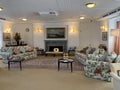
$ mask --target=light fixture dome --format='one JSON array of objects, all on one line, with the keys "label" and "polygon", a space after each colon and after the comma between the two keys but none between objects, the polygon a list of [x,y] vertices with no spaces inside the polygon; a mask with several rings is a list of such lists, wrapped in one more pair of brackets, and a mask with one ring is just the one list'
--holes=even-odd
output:
[{"label": "light fixture dome", "polygon": [[0,7],[0,11],[3,11],[3,9],[4,8]]},{"label": "light fixture dome", "polygon": [[81,16],[80,19],[85,19],[85,17],[83,16]]},{"label": "light fixture dome", "polygon": [[26,18],[22,18],[23,21],[27,21],[27,19]]},{"label": "light fixture dome", "polygon": [[91,8],[95,7],[95,3],[89,3],[85,4],[87,6],[85,7]]}]

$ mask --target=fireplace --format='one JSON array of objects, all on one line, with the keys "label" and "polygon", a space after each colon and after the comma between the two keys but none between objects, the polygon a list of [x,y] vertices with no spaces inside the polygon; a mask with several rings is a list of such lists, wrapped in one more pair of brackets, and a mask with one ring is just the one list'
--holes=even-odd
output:
[{"label": "fireplace", "polygon": [[55,50],[56,48],[58,52],[63,52],[67,51],[67,40],[45,40],[45,51],[48,52],[55,52]]},{"label": "fireplace", "polygon": [[54,51],[59,52],[63,52],[63,46],[49,46],[49,51],[52,52],[56,52]]}]

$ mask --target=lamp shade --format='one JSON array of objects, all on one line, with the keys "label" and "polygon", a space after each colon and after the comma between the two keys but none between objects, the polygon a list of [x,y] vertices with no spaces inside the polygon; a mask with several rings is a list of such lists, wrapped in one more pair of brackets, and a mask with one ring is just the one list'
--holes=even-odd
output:
[{"label": "lamp shade", "polygon": [[111,34],[113,36],[120,36],[120,29],[111,29],[110,35]]}]

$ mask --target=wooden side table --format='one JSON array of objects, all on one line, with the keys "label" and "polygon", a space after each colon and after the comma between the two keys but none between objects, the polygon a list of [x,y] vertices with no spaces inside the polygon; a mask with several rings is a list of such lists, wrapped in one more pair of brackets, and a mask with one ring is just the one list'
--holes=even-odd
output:
[{"label": "wooden side table", "polygon": [[37,49],[36,52],[37,50],[37,55],[43,55],[45,53],[44,50],[45,49]]}]

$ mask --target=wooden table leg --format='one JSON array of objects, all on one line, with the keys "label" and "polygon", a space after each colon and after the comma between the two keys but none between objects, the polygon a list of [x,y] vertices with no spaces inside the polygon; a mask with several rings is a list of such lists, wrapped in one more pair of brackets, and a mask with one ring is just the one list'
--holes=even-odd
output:
[{"label": "wooden table leg", "polygon": [[60,62],[58,60],[58,72],[60,68]]},{"label": "wooden table leg", "polygon": [[73,72],[73,66],[71,61],[71,72]]},{"label": "wooden table leg", "polygon": [[8,70],[10,70],[10,61],[8,61]]},{"label": "wooden table leg", "polygon": [[18,62],[20,63],[20,70],[22,70],[22,64],[21,66],[22,61]]}]

